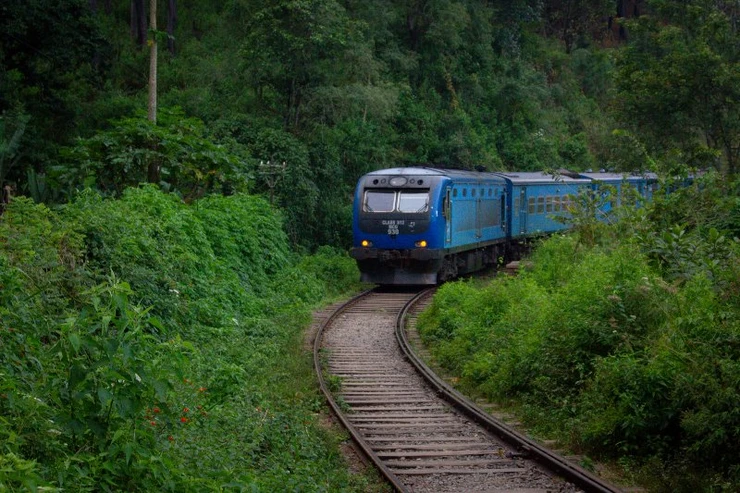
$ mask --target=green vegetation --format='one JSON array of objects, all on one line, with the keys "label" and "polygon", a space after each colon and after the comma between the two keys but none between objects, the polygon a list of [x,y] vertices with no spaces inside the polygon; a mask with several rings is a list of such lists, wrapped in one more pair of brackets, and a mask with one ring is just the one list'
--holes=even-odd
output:
[{"label": "green vegetation", "polygon": [[[639,465],[657,456],[669,478],[685,459],[700,457],[718,489],[739,473],[721,454],[737,437],[737,410],[727,407],[737,391],[737,280],[738,190],[726,184],[738,170],[740,146],[740,14],[735,0],[500,0],[379,0],[252,0],[159,2],[159,31],[149,30],[146,0],[28,0],[0,6],[0,465],[0,489],[23,490],[42,484],[65,489],[186,490],[232,489],[363,490],[369,486],[341,471],[334,440],[315,425],[320,402],[297,344],[310,306],[355,288],[355,266],[340,252],[349,246],[352,191],[359,175],[378,168],[422,164],[456,168],[644,171],[683,176],[689,169],[717,169],[723,177],[657,203],[650,214],[630,215],[609,232],[584,211],[593,204],[584,196],[575,238],[555,239],[537,252],[533,270],[481,295],[496,301],[476,315],[463,283],[445,287],[437,303],[438,328],[427,328],[441,359],[492,395],[516,395],[532,417],[554,405],[545,428],[577,431],[570,442],[598,453],[634,454]],[[148,41],[157,38],[159,108],[155,124],[145,116],[149,67]],[[446,296],[469,308],[460,320],[439,310]],[[554,324],[570,302],[581,309],[568,325]],[[511,352],[478,354],[474,347],[494,341]],[[536,301],[542,311],[517,313],[522,300]],[[535,324],[522,335],[512,330],[519,317]],[[511,377],[494,383],[488,376],[500,371]]]},{"label": "green vegetation", "polygon": [[[659,200],[647,210],[629,210],[617,225],[597,229],[581,222],[574,234],[558,235],[540,243],[518,277],[502,277],[481,288],[464,281],[443,285],[430,308],[420,319],[420,331],[439,363],[462,379],[463,387],[515,407],[537,432],[553,436],[574,449],[617,462],[652,489],[663,491],[735,491],[740,484],[739,444],[740,356],[740,243],[736,235],[740,224],[738,191],[711,174],[697,184]],[[586,206],[574,214],[589,213]]]},{"label": "green vegetation", "polygon": [[372,487],[366,478],[350,476],[337,451],[338,438],[320,427],[318,414],[324,406],[311,369],[311,358],[302,349],[302,333],[315,303],[355,288],[356,268],[349,258],[325,247],[314,255],[293,260],[279,218],[264,200],[247,195],[211,196],[186,205],[174,196],[146,187],[126,190],[118,201],[87,191],[56,213],[27,199],[15,199],[0,221],[0,476],[0,490],[22,491],[44,486],[68,490],[185,491],[224,490],[277,491],[285,488],[309,491],[364,491]]},{"label": "green vegetation", "polygon": [[[156,126],[144,118],[150,55],[146,46],[148,1],[31,0],[5,7],[0,22],[0,187],[48,204],[63,203],[87,185],[117,196],[127,187],[149,182],[192,201],[209,193],[251,192],[268,195],[283,209],[285,229],[293,243],[311,252],[321,245],[348,246],[351,193],[360,174],[383,167],[423,163],[447,167],[528,170],[559,168],[670,171],[684,167],[711,167],[734,173],[739,149],[738,14],[735,2],[698,0],[688,2],[604,0],[509,0],[491,3],[478,0],[365,3],[351,0],[187,2],[159,1],[161,32],[156,33],[160,50],[158,74],[159,110]],[[265,161],[286,167],[260,167]]]}]

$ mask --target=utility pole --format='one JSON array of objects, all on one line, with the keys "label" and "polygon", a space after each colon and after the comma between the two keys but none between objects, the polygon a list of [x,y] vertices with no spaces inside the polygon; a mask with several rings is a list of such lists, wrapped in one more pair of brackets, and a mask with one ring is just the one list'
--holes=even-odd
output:
[{"label": "utility pole", "polygon": [[[150,48],[150,65],[148,103],[148,120],[156,126],[157,118],[157,57],[158,53],[157,46],[157,0],[150,0],[150,37],[148,41]],[[148,183],[160,183],[160,165],[157,159],[155,158],[148,163],[147,173]]]},{"label": "utility pole", "polygon": [[151,37],[148,42],[150,47],[150,63],[149,86],[148,115],[148,120],[156,124],[157,114],[157,0],[150,0],[150,29]]},{"label": "utility pole", "polygon": [[277,163],[271,163],[268,159],[267,164],[261,161],[259,167],[259,173],[265,181],[270,191],[270,202],[272,206],[274,203],[274,189],[284,174],[287,166],[287,164],[284,160],[281,164]]}]

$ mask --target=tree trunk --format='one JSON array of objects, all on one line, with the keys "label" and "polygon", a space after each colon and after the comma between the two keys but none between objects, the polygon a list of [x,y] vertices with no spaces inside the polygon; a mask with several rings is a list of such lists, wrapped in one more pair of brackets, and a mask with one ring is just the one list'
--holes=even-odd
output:
[{"label": "tree trunk", "polygon": [[[157,0],[150,0],[150,24],[152,32],[152,36],[150,40],[150,63],[149,86],[148,114],[148,118],[152,123],[156,124],[157,118],[157,26]],[[155,161],[148,163],[148,181],[151,183],[159,183],[160,179],[160,169],[159,164]]]},{"label": "tree trunk", "polygon": [[147,27],[146,14],[144,6],[144,0],[131,0],[130,28],[131,36],[140,47],[145,45],[147,38]]},{"label": "tree trunk", "polygon": [[156,34],[157,28],[157,0],[150,0],[150,24],[152,32],[152,36],[150,42],[150,63],[149,86],[148,111],[148,119],[156,124],[157,106],[157,38]]},{"label": "tree trunk", "polygon": [[175,55],[175,45],[174,32],[176,27],[177,19],[177,4],[176,0],[168,0],[167,25],[167,32],[168,36],[167,45],[168,49],[172,55]]}]

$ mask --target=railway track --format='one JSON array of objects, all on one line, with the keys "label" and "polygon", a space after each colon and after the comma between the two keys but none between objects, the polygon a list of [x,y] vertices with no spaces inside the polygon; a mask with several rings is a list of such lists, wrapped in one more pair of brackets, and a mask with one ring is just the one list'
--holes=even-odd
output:
[{"label": "railway track", "polygon": [[432,292],[428,290],[422,292],[390,292],[370,291],[351,300],[329,315],[319,329],[314,344],[314,359],[321,387],[338,418],[348,430],[356,444],[398,491],[421,492],[509,492],[522,493],[567,492],[615,492],[619,490],[495,420],[442,381],[414,355],[404,329],[404,321],[408,313]]}]

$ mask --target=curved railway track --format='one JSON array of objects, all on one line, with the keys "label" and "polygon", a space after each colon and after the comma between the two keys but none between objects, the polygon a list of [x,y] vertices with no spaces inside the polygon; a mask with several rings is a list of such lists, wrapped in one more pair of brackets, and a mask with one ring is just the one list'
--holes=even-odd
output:
[{"label": "curved railway track", "polygon": [[419,360],[413,352],[406,336],[404,321],[409,311],[433,291],[420,292],[391,292],[369,291],[352,299],[332,313],[319,328],[314,344],[314,360],[321,387],[335,413],[364,454],[371,460],[396,490],[414,492],[511,492],[525,493],[582,491],[593,492],[613,492],[620,491],[494,419],[447,385]]}]

